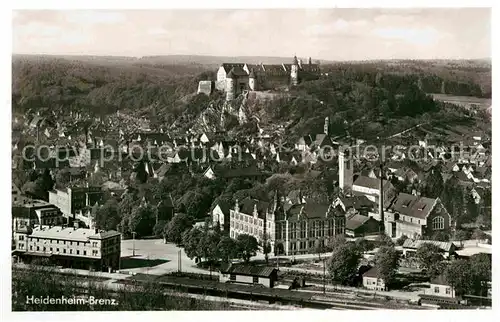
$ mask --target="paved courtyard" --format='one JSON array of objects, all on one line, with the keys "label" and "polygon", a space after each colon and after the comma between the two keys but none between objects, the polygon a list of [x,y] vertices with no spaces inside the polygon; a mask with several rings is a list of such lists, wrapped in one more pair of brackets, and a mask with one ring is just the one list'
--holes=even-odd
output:
[{"label": "paved courtyard", "polygon": [[[121,247],[121,272],[127,272],[160,275],[172,272],[178,271],[179,267],[179,255],[180,257],[180,267],[183,272],[206,273],[206,271],[196,267],[195,262],[187,257],[183,249],[171,243],[165,244],[162,239],[158,239],[134,240],[131,239],[127,240],[122,240]],[[134,247],[135,249],[135,257],[134,254]]]}]

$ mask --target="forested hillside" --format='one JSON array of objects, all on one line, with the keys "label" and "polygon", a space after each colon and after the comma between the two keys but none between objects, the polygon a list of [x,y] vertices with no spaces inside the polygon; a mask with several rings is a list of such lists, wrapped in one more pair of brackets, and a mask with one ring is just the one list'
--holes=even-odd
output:
[{"label": "forested hillside", "polygon": [[175,102],[187,95],[196,91],[198,81],[207,78],[209,71],[199,65],[178,65],[144,64],[134,60],[120,59],[114,60],[106,58],[69,59],[65,58],[25,56],[15,57],[13,58],[12,79],[12,100],[13,110],[21,112],[26,110],[47,107],[54,109],[61,108],[107,114],[113,112],[118,109],[136,111],[154,106],[160,110],[164,109],[164,115],[176,115]]},{"label": "forested hillside", "polygon": [[[462,63],[434,61],[382,61],[321,65],[323,76],[318,80],[303,83],[276,100],[247,102],[245,108],[248,115],[258,117],[249,119],[247,124],[239,125],[237,121],[227,116],[228,127],[240,131],[256,131],[256,120],[262,125],[286,122],[292,137],[323,131],[324,118],[329,116],[331,133],[344,134],[346,130],[357,137],[370,138],[392,134],[416,124],[431,121],[461,119],[463,111],[445,107],[450,105],[435,101],[426,93],[442,93],[483,97],[492,95],[488,90],[491,74],[488,63]],[[219,92],[210,97],[195,94],[199,80],[215,79],[215,68],[195,63],[179,65],[165,64],[161,58],[149,57],[141,59],[122,57],[81,57],[13,56],[13,83],[12,94],[14,111],[21,112],[46,107],[53,109],[82,110],[97,114],[106,114],[121,110],[137,115],[153,118],[157,122],[170,125],[175,124],[183,131],[202,121],[220,120],[221,107],[224,101]]]}]

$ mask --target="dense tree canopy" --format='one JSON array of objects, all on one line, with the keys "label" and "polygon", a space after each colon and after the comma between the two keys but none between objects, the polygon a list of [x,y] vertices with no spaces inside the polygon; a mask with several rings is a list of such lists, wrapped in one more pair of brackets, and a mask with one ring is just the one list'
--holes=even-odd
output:
[{"label": "dense tree canopy", "polygon": [[333,248],[332,254],[329,260],[328,259],[327,267],[331,277],[333,280],[342,283],[346,283],[355,273],[357,269],[361,256],[359,250],[354,243],[345,243]]}]

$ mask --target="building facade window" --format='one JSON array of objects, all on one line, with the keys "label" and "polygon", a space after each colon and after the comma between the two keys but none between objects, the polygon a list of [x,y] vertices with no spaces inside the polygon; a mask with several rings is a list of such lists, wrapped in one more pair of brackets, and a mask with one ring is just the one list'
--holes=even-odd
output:
[{"label": "building facade window", "polygon": [[439,287],[434,287],[434,293],[439,293]]},{"label": "building facade window", "polygon": [[230,279],[231,281],[235,281],[236,279],[236,275],[234,274],[230,274]]},{"label": "building facade window", "polygon": [[432,219],[432,224],[433,230],[443,230],[444,228],[444,218],[441,216],[439,216]]},{"label": "building facade window", "polygon": [[253,276],[253,283],[255,283],[255,284],[259,282],[259,280],[258,276]]},{"label": "building facade window", "polygon": [[450,294],[451,293],[451,289],[450,288],[446,288],[446,294]]}]

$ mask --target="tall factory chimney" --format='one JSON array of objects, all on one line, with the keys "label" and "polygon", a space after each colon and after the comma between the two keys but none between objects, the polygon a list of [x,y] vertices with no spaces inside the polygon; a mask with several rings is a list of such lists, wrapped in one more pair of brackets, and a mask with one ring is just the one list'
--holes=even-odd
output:
[{"label": "tall factory chimney", "polygon": [[380,167],[380,188],[379,207],[379,215],[382,226],[384,223],[384,211],[383,207],[384,199],[384,194],[383,187],[384,185],[383,180],[384,175],[383,174],[383,165],[381,162]]}]

